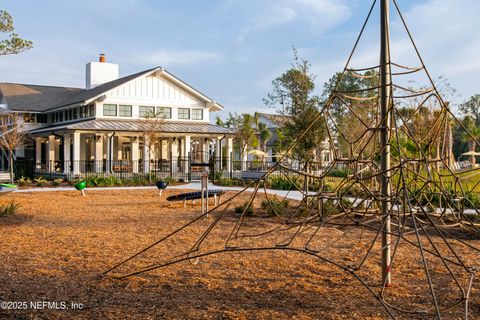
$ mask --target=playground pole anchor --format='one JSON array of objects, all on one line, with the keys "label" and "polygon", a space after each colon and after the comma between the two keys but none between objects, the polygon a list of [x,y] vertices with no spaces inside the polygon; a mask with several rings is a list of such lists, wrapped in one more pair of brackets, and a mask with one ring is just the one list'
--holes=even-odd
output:
[{"label": "playground pole anchor", "polygon": [[380,135],[381,159],[381,193],[382,197],[381,206],[382,221],[383,225],[382,232],[382,259],[381,263],[382,271],[382,286],[389,287],[391,284],[391,270],[390,233],[391,229],[390,212],[391,203],[390,178],[391,175],[390,170],[390,125],[391,81],[390,49],[389,42],[389,4],[390,0],[381,0],[380,5],[381,34],[380,65],[380,104],[381,126],[379,131]]}]

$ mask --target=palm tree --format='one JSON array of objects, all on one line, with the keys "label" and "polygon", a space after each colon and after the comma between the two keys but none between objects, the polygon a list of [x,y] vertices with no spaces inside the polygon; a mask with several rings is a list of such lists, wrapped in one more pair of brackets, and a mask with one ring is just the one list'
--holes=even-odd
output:
[{"label": "palm tree", "polygon": [[271,139],[272,135],[271,131],[270,130],[265,123],[261,122],[259,122],[257,126],[258,132],[259,132],[260,142],[261,145],[263,150],[261,151],[267,152],[267,142]]}]

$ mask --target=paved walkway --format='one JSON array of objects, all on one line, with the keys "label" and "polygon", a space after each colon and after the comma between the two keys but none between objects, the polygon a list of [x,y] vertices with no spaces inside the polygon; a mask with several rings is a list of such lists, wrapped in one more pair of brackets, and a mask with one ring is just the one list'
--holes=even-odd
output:
[{"label": "paved walkway", "polygon": [[[39,187],[28,189],[22,189],[15,191],[19,193],[38,192],[45,192],[68,191],[76,191],[74,187],[47,187],[43,188]],[[277,195],[280,197],[286,197],[293,200],[300,200],[303,198],[301,192],[297,191],[291,191],[277,190],[267,189],[267,192],[272,195]],[[158,189],[154,186],[137,186],[135,187],[99,187],[91,188],[91,190],[107,191],[112,190],[141,190]],[[167,190],[200,190],[201,186],[201,182],[193,182],[183,185],[169,186]],[[236,187],[216,186],[209,183],[209,189],[220,189],[228,191],[240,191],[244,189],[243,187]],[[246,191],[249,192],[253,192],[255,188],[247,188]],[[258,191],[263,193],[264,189],[263,188]],[[86,191],[88,193],[88,187]]]}]

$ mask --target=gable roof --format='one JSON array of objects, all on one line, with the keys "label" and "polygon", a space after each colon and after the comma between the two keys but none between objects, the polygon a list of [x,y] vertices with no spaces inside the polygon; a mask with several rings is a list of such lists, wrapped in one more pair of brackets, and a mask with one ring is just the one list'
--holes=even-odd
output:
[{"label": "gable roof", "polygon": [[103,84],[95,87],[91,89],[85,89],[81,91],[76,94],[70,96],[66,99],[61,101],[45,110],[55,109],[61,107],[79,103],[84,103],[96,98],[115,88],[144,75],[151,73],[159,68],[153,68],[147,70],[117,79]]},{"label": "gable roof", "polygon": [[291,117],[288,115],[274,114],[262,113],[258,113],[259,116],[262,116],[272,123],[278,126],[281,126],[290,120]]},{"label": "gable roof", "polygon": [[10,109],[14,111],[22,111],[41,112],[63,100],[84,90],[84,89],[68,87],[47,86],[11,83],[0,83],[0,101],[7,104]]},{"label": "gable roof", "polygon": [[22,84],[10,83],[0,83],[0,103],[6,103],[11,110],[16,111],[42,112],[75,104],[87,104],[107,93],[109,91],[137,78],[159,71],[169,79],[197,96],[207,103],[207,107],[211,108],[214,112],[223,110],[223,106],[165,70],[160,67],[156,67],[120,78],[89,89]]}]

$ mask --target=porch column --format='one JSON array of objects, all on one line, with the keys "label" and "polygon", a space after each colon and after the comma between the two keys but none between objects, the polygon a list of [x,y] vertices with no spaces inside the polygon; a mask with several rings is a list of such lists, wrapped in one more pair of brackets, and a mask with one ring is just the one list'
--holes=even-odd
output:
[{"label": "porch column", "polygon": [[70,173],[70,169],[71,159],[70,160],[71,154],[70,155],[71,147],[71,138],[70,134],[64,134],[64,138],[63,139],[64,143],[63,147],[64,157],[64,172],[65,174],[69,174]]},{"label": "porch column", "polygon": [[172,167],[171,169],[172,173],[176,173],[178,170],[178,140],[174,141],[174,138],[169,138],[170,150],[171,159],[170,160]]},{"label": "porch column", "polygon": [[106,137],[106,142],[107,146],[106,151],[106,158],[107,162],[106,167],[106,171],[110,173],[111,172],[112,172],[113,144],[113,136],[107,134]]},{"label": "porch column", "polygon": [[215,147],[215,159],[214,159],[217,171],[218,170],[222,170],[222,145],[221,147],[222,141],[220,137],[219,136],[216,140]]},{"label": "porch column", "polygon": [[242,171],[246,171],[247,170],[248,152],[248,145],[244,147],[243,154],[241,156],[241,167]]},{"label": "porch column", "polygon": [[75,175],[79,175],[80,173],[80,162],[81,142],[81,137],[79,132],[74,132],[73,135],[73,160],[72,158],[73,164],[73,174]]},{"label": "porch column", "polygon": [[49,171],[50,172],[54,171],[55,167],[55,137],[54,135],[50,135],[48,136],[47,153],[47,161],[48,167],[47,167]]},{"label": "porch column", "polygon": [[188,173],[189,169],[188,162],[188,158],[190,153],[191,147],[191,136],[187,135],[184,138],[183,150],[182,155],[184,159],[183,164],[184,173]]},{"label": "porch column", "polygon": [[209,160],[209,147],[210,139],[206,138],[202,139],[202,141],[203,145],[202,146],[202,162],[207,163]]},{"label": "porch column", "polygon": [[39,169],[41,168],[41,152],[42,138],[40,137],[36,137],[35,140],[35,151],[36,155],[35,156],[36,168]]},{"label": "porch column", "polygon": [[95,135],[94,140],[94,169],[96,173],[101,173],[103,170],[103,135]]},{"label": "porch column", "polygon": [[133,137],[131,137],[131,156],[133,173],[138,173],[139,169],[139,140],[137,136]]},{"label": "porch column", "polygon": [[227,172],[231,172],[233,168],[232,169],[233,145],[233,138],[227,138]]},{"label": "porch column", "polygon": [[144,139],[143,159],[144,161],[144,171],[145,173],[149,173],[150,171],[150,155],[151,151],[150,148],[153,147],[153,148],[156,146],[151,146],[150,144],[150,140],[148,136],[145,136]]}]

